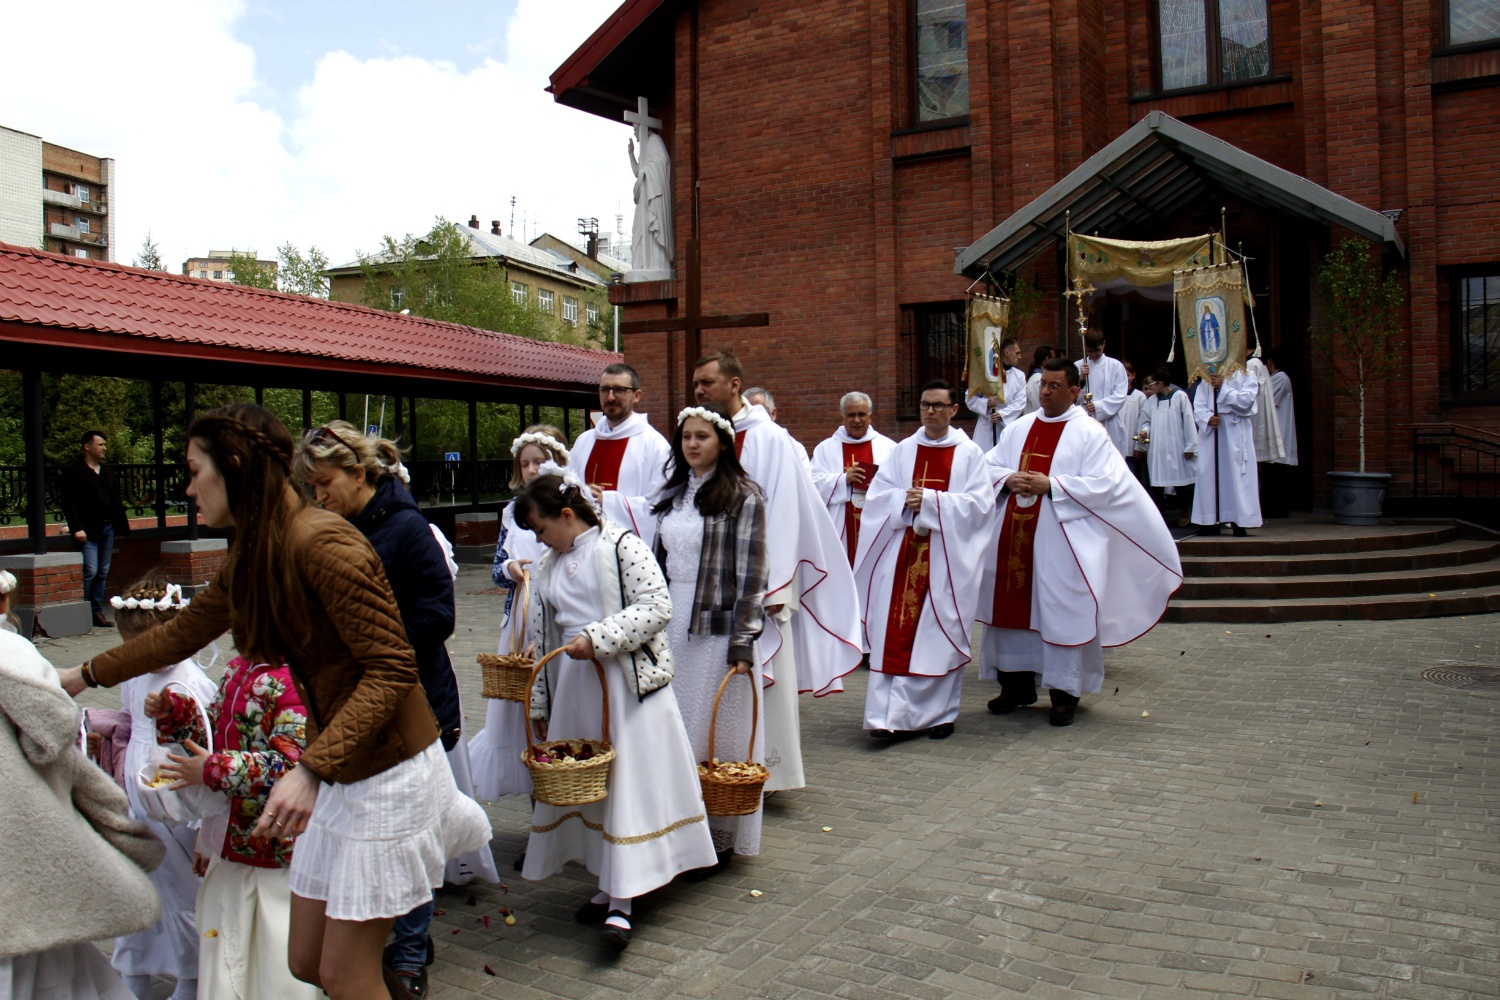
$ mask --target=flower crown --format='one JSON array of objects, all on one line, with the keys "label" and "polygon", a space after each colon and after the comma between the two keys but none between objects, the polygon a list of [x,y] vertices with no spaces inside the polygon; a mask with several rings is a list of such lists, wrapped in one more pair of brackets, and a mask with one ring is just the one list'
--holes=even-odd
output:
[{"label": "flower crown", "polygon": [[153,610],[162,611],[186,608],[192,601],[182,597],[182,586],[174,584],[168,584],[163,595],[157,598],[148,595],[127,597],[117,596],[111,598],[109,603],[115,610]]},{"label": "flower crown", "polygon": [[407,467],[403,463],[399,461],[391,465],[382,466],[382,471],[386,474],[393,476],[398,479],[405,485],[410,486],[410,473]]},{"label": "flower crown", "polygon": [[602,509],[596,500],[592,491],[588,489],[583,481],[574,470],[560,466],[550,459],[542,463],[537,472],[538,477],[545,475],[556,475],[562,480],[558,491],[563,494],[571,487],[577,489],[596,514],[602,515]]},{"label": "flower crown", "polygon": [[677,422],[679,426],[689,417],[697,417],[711,424],[730,435],[734,436],[734,429],[732,423],[721,415],[712,412],[701,406],[691,406],[680,411],[677,418]]},{"label": "flower crown", "polygon": [[570,456],[568,448],[551,435],[539,432],[528,432],[520,435],[512,442],[511,451],[513,458],[518,456],[521,450],[527,445],[535,445],[544,451],[559,457],[566,461]]}]

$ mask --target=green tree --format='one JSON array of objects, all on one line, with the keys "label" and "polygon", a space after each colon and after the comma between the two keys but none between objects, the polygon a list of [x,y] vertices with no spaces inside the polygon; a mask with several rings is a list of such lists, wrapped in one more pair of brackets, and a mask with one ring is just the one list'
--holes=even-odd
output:
[{"label": "green tree", "polygon": [[279,268],[278,279],[279,289],[284,292],[325,299],[329,296],[330,282],[323,272],[328,269],[329,263],[327,256],[314,245],[310,247],[305,257],[293,243],[287,241],[278,250]]},{"label": "green tree", "polygon": [[226,267],[232,283],[269,290],[277,290],[277,280],[275,269],[264,265],[252,254],[243,254],[233,251]]},{"label": "green tree", "polygon": [[152,238],[149,230],[143,239],[140,250],[131,264],[136,267],[157,271],[168,271],[163,261],[158,246]]}]

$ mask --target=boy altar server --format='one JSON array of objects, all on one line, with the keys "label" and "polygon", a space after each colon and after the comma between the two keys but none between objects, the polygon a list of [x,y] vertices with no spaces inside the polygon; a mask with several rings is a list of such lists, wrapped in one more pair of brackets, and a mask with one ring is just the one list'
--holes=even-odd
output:
[{"label": "boy altar server", "polygon": [[1005,714],[1037,701],[1037,682],[1050,690],[1052,725],[1071,725],[1081,695],[1102,689],[1104,672],[1102,647],[1126,644],[1153,628],[1183,577],[1174,541],[1140,482],[1131,474],[1105,428],[1075,404],[1080,392],[1078,371],[1071,362],[1059,358],[1045,363],[1040,391],[1041,409],[1008,428],[987,460],[994,486],[1010,490],[984,563],[984,583],[980,591],[979,618],[988,625],[981,644],[981,677],[997,677],[1002,693],[988,704],[992,713]]},{"label": "boy altar server", "polygon": [[923,386],[920,401],[921,429],[898,444],[893,455],[880,468],[867,494],[855,574],[865,612],[864,631],[871,658],[864,724],[875,739],[924,731],[934,740],[952,735],[959,706],[963,666],[968,663],[984,547],[974,541],[986,532],[994,497],[982,450],[960,429],[950,425],[957,408],[950,385],[939,379]]},{"label": "boy altar server", "polygon": [[618,363],[607,366],[599,379],[600,406],[604,416],[594,428],[581,433],[571,449],[569,467],[578,471],[602,508],[606,519],[638,534],[649,547],[654,539],[656,518],[650,514],[648,500],[665,482],[664,467],[672,451],[666,439],[648,423],[646,413],[635,412],[642,396],[637,372],[629,365]]},{"label": "boy altar server", "polygon": [[873,407],[870,397],[861,391],[845,393],[840,402],[842,425],[828,438],[818,444],[812,457],[813,480],[843,541],[851,567],[857,552],[862,512],[873,471],[884,465],[896,447],[896,442],[872,427],[871,421]]},{"label": "boy altar server", "polygon": [[1182,503],[1179,519],[1181,526],[1188,523],[1192,495],[1197,473],[1198,434],[1191,403],[1186,393],[1172,385],[1170,369],[1161,365],[1149,376],[1144,388],[1148,400],[1141,409],[1139,446],[1145,450],[1151,495],[1164,515],[1165,491],[1169,488],[1175,489]]}]

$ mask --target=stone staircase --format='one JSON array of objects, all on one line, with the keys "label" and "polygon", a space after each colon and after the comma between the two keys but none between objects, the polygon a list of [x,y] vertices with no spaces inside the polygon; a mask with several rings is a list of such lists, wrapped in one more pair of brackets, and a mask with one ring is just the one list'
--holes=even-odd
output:
[{"label": "stone staircase", "polygon": [[1178,542],[1186,579],[1166,611],[1165,622],[1267,623],[1312,620],[1384,620],[1500,611],[1500,534],[1460,521],[1408,521],[1363,528],[1335,525],[1330,518],[1307,516],[1269,523],[1246,537],[1189,537]]}]

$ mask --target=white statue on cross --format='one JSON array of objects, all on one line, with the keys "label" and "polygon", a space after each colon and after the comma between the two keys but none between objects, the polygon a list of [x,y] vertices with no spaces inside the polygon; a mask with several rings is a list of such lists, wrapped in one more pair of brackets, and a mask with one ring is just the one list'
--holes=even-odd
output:
[{"label": "white statue on cross", "polygon": [[[635,133],[628,146],[631,167],[636,179],[633,192],[635,207],[631,247],[631,267],[624,277],[625,282],[668,280],[674,278],[673,263],[675,256],[671,194],[671,162],[665,143],[653,129],[660,130],[663,122],[649,115],[647,98],[638,97],[638,111],[626,111],[623,116],[625,121],[634,125]],[[641,153],[638,161],[636,154],[637,142]]]}]

